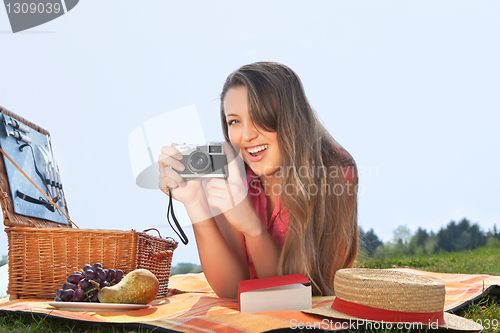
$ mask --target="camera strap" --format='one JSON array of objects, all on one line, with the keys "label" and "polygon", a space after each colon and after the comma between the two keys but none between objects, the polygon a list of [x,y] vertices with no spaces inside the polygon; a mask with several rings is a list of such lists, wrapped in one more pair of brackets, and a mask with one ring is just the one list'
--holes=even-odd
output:
[{"label": "camera strap", "polygon": [[[172,195],[173,189],[169,187],[169,202],[167,212],[167,220],[169,224],[173,230],[179,237],[183,244],[186,245],[188,244],[188,239],[184,232],[175,216],[172,200]],[[170,216],[172,216],[173,222],[174,220],[175,225],[179,231],[179,232],[175,229],[170,220]]]}]

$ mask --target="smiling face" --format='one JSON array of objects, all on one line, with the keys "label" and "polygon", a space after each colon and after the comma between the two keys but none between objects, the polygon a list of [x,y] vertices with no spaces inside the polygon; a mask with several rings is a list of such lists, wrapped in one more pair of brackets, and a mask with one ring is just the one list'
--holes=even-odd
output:
[{"label": "smiling face", "polygon": [[230,141],[241,149],[242,155],[245,162],[259,177],[264,176],[271,176],[279,169],[280,161],[277,133],[267,131],[254,125],[250,117],[247,90],[245,86],[237,86],[229,89],[225,95],[223,103],[228,129],[228,133]]}]

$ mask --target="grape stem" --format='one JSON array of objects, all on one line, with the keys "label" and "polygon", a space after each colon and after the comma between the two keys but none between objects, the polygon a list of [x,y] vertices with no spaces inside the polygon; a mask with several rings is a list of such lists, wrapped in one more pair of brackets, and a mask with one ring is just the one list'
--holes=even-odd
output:
[{"label": "grape stem", "polygon": [[97,288],[93,288],[84,293],[85,295],[86,296],[87,296],[92,292],[96,290],[97,290]]},{"label": "grape stem", "polygon": [[92,280],[89,280],[90,283],[96,286],[97,290],[100,291],[100,284]]}]

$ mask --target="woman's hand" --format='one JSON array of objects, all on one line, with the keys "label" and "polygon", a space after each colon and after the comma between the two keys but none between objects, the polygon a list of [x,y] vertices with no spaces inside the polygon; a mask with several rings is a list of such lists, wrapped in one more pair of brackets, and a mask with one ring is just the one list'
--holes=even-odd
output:
[{"label": "woman's hand", "polygon": [[205,197],[201,181],[190,180],[186,182],[175,170],[182,171],[186,168],[180,161],[182,158],[182,154],[177,149],[173,148],[174,144],[172,144],[172,147],[165,146],[161,149],[162,154],[158,157],[160,176],[159,183],[159,187],[165,194],[169,195],[169,191],[168,188],[172,188],[173,198],[178,201],[182,202],[186,206],[201,203],[205,198]]},{"label": "woman's hand", "polygon": [[[207,200],[209,205],[213,207],[221,210],[228,221],[235,229],[247,236],[260,232],[262,228],[262,223],[259,218],[254,209],[247,194],[247,186],[245,174],[242,175],[238,166],[238,158],[228,143],[224,143],[224,149],[227,155],[228,161],[228,180],[218,179],[211,179],[208,183],[206,190],[208,195]],[[240,163],[244,162],[240,158]]]}]

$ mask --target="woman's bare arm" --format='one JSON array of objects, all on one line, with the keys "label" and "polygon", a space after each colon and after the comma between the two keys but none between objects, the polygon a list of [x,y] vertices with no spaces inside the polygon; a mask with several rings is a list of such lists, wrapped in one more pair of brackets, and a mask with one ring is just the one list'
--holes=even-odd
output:
[{"label": "woman's bare arm", "polygon": [[223,213],[228,222],[236,231],[238,230],[245,238],[248,250],[252,258],[256,273],[259,278],[277,276],[277,268],[279,256],[279,249],[252,206],[248,197],[232,209]]},{"label": "woman's bare arm", "polygon": [[[258,216],[253,209],[247,214],[242,214],[240,209],[236,209],[240,214],[231,214],[219,215],[216,219],[207,214],[204,219],[201,215],[204,209],[200,209],[200,205],[190,207],[185,206],[192,221],[203,221],[193,223],[193,227],[201,263],[207,280],[216,294],[220,297],[227,298],[237,298],[238,282],[249,278],[248,266],[245,247],[244,238],[253,261],[258,278],[276,276],[279,256],[279,250]],[[253,227],[246,230],[244,234],[234,228],[233,223],[238,225],[242,222],[232,221],[237,219]],[[227,222],[226,215],[233,220]],[[206,213],[209,207],[205,206]]]},{"label": "woman's bare arm", "polygon": [[[239,254],[241,257],[241,250],[234,251],[225,239],[214,218],[207,214],[203,220],[201,215],[205,209],[201,209],[200,205],[193,205],[191,206],[185,206],[189,216],[192,221],[201,221],[193,223],[193,228],[202,267],[207,280],[214,291],[219,297],[226,298],[237,298],[238,282],[242,280],[248,279],[248,269],[246,266],[246,258],[243,264],[239,258]],[[229,243],[237,244],[233,240],[229,240]]]},{"label": "woman's bare arm", "polygon": [[247,232],[245,236],[248,250],[253,260],[253,262],[258,278],[261,278],[277,276],[278,272],[277,269],[279,257],[279,250],[271,236],[260,221],[260,227],[251,232]]}]

